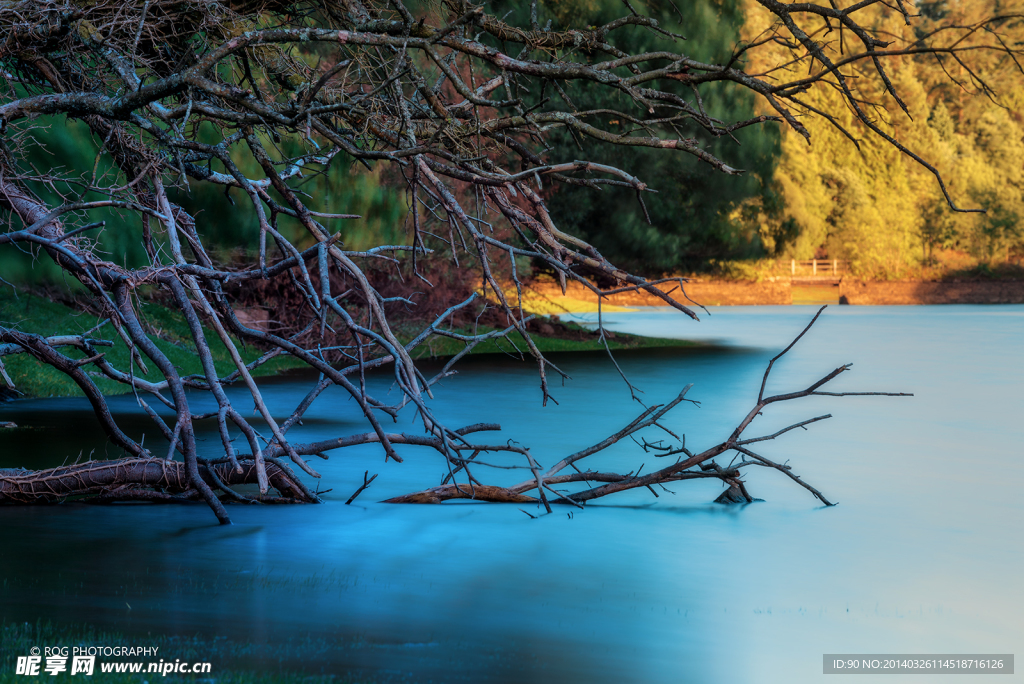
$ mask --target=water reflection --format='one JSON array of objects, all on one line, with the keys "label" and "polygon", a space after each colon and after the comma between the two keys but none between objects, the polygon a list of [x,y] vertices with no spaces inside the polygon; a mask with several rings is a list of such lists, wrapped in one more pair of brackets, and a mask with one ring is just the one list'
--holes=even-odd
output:
[{"label": "water reflection", "polygon": [[[321,507],[232,507],[236,527],[221,529],[202,506],[65,506],[3,509],[1,615],[6,621],[46,618],[95,624],[131,633],[203,634],[269,645],[250,656],[313,672],[362,671],[382,681],[615,682],[818,681],[822,652],[1012,652],[1021,639],[1021,492],[1024,471],[1019,458],[1024,307],[830,308],[814,331],[776,369],[774,389],[799,388],[844,362],[856,364],[836,388],[915,392],[915,398],[813,398],[759,418],[764,434],[800,418],[831,412],[836,417],[765,448],[765,454],[785,461],[841,505],[828,509],[774,471],[751,472],[749,489],[767,502],[733,509],[709,504],[721,487],[704,481],[675,487],[677,494],[631,492],[569,516],[566,510],[533,521],[512,507],[464,503],[433,507],[391,507],[374,502],[436,483],[446,469],[429,451],[405,450],[406,464],[388,463],[370,446],[314,464],[334,490]],[[650,404],[668,401],[689,381],[701,408],[683,405],[665,424],[695,447],[722,439],[754,401],[764,364],[810,317],[806,308],[717,309],[698,325],[662,311],[607,316],[614,329],[715,340],[726,346],[620,355],[619,363]],[[533,365],[500,358],[472,359],[435,394],[438,414],[455,425],[495,419],[545,465],[616,430],[639,412],[614,369],[599,353],[558,359],[573,379],[554,391],[560,405],[543,408]],[[37,429],[0,436],[0,465],[51,465],[76,454],[85,439],[103,445],[82,401],[46,400],[2,406],[0,416]],[[356,409],[340,392],[314,409],[299,435],[313,440],[355,428]],[[303,397],[309,378],[283,378],[266,383],[273,409],[280,413]],[[624,443],[592,466],[630,468],[655,459]],[[133,435],[149,429],[128,397],[116,402]],[[342,505],[367,468],[382,475],[353,506]],[[523,479],[516,472],[494,475],[493,482]],[[387,393],[388,378],[379,377],[374,391]],[[206,444],[218,446],[211,424]],[[291,638],[304,647],[281,648]]]}]

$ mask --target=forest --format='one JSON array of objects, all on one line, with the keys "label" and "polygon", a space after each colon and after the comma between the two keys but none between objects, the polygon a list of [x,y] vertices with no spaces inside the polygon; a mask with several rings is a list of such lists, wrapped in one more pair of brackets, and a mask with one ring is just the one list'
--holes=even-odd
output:
[{"label": "forest", "polygon": [[[807,122],[814,142],[810,146],[788,131],[783,134],[779,154],[765,193],[737,209],[741,221],[756,229],[766,253],[803,258],[823,257],[849,259],[861,275],[878,278],[911,277],[946,260],[951,268],[962,268],[972,260],[985,271],[1019,258],[1024,236],[1020,221],[1022,214],[1022,99],[1021,64],[1009,54],[988,55],[969,66],[961,60],[937,53],[901,60],[891,76],[907,108],[906,114],[893,99],[874,109],[879,125],[909,148],[917,150],[943,174],[951,194],[962,208],[984,208],[984,213],[951,213],[927,169],[876,139],[865,139],[848,111],[835,107],[835,94],[821,90],[807,96],[808,105],[837,112],[835,126],[818,119]],[[982,16],[1010,14],[1003,2],[917,2],[920,16],[912,28],[887,24],[886,32],[910,32],[923,37],[945,25],[969,25]],[[1024,36],[1019,18],[1010,16],[999,26],[1000,42],[1016,46]],[[869,81],[862,86],[866,100],[876,99]],[[744,31],[756,31],[759,27],[744,26]]]},{"label": "forest", "polygon": [[[809,139],[787,125],[738,130],[730,139],[705,135],[701,142],[745,172],[737,177],[711,173],[696,158],[663,155],[649,148],[616,148],[566,130],[552,132],[546,144],[550,158],[579,157],[651,170],[645,211],[636,211],[630,190],[610,187],[600,194],[578,186],[549,187],[545,193],[558,223],[593,244],[617,264],[648,273],[706,273],[721,277],[755,278],[772,271],[774,261],[817,258],[847,260],[856,276],[878,279],[932,277],[958,271],[980,276],[1015,273],[1024,241],[1022,193],[1021,65],[1010,51],[971,53],[969,63],[955,55],[927,53],[888,60],[887,67],[906,107],[883,94],[884,84],[861,76],[857,82],[879,126],[909,148],[918,151],[941,173],[950,193],[962,207],[984,209],[984,213],[951,212],[930,171],[878,137],[868,134],[836,90],[813,89],[801,99],[811,109],[833,112],[834,118],[802,117]],[[302,190],[361,217],[358,222],[336,220],[331,226],[354,248],[401,243],[407,233],[407,201],[400,179],[381,167],[364,168],[352,158],[335,163],[335,172],[305,177]],[[738,46],[753,43],[770,28],[771,16],[755,10],[754,0],[702,0],[685,4],[656,0],[639,6],[665,28],[701,37],[687,45],[695,59],[727,62]],[[858,14],[874,29],[911,44],[945,26],[977,27],[983,18],[1006,16],[978,31],[1012,49],[1024,38],[1021,19],[997,0],[919,2],[912,25],[876,6]],[[61,165],[101,176],[115,172],[100,143],[82,122],[70,119],[59,126],[42,124],[26,160],[35,168],[45,168],[59,158]],[[259,222],[253,209],[212,188],[170,188],[182,207],[219,225],[210,247],[227,258],[248,243]],[[537,7],[543,19],[565,30],[583,29],[614,19],[623,7],[618,0],[548,0]],[[765,104],[732,83],[712,83],[702,93],[704,108],[715,117],[770,114]],[[44,284],[58,279],[53,265],[6,251],[0,253],[0,268],[9,282]],[[97,238],[101,249],[134,265],[146,260],[139,243],[123,231],[106,229]],[[615,98],[592,83],[565,83],[563,92],[579,108],[614,108]],[[750,51],[751,69],[788,75],[794,67],[785,66],[788,46],[779,43]],[[674,39],[649,31],[620,36],[624,48],[641,51],[669,49]],[[526,5],[498,2],[493,11],[523,21]],[[824,36],[840,54],[844,47],[842,28]],[[33,190],[52,199],[61,191],[38,183]],[[626,131],[632,124],[607,117],[608,129]],[[235,159],[245,172],[251,160]],[[853,62],[852,71],[870,68]]]}]

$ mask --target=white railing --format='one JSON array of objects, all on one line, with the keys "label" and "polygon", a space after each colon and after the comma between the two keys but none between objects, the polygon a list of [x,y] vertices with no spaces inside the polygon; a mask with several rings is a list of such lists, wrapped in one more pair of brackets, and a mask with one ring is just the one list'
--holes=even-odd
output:
[{"label": "white railing", "polygon": [[847,272],[849,264],[848,261],[834,259],[830,260],[815,259],[815,260],[794,260],[791,260],[791,275],[832,276]]}]

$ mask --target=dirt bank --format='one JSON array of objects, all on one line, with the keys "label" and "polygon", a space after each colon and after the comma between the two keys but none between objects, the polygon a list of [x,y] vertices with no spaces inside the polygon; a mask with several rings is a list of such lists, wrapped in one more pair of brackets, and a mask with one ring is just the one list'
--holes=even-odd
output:
[{"label": "dirt bank", "polygon": [[[791,285],[787,279],[774,282],[710,281],[691,281],[683,284],[686,296],[692,300],[706,306],[733,305],[786,305],[792,303]],[[570,305],[576,302],[596,302],[595,295],[577,282],[568,283],[564,298],[558,284],[554,282],[536,282],[529,287],[538,295],[545,298],[556,306],[563,301]],[[622,307],[645,306],[665,306],[665,301],[645,292],[628,292],[610,296],[605,303]],[[670,291],[679,286],[675,283],[667,283],[660,286],[663,291]],[[680,297],[680,301],[686,301],[686,297]]]},{"label": "dirt bank", "polygon": [[[844,277],[838,283],[824,279],[814,282],[807,279],[796,281],[781,278],[773,281],[752,282],[734,281],[692,281],[684,284],[686,295],[695,302],[708,306],[753,305],[789,305],[795,303],[839,303],[855,305],[953,304],[962,303],[979,304],[1024,303],[1024,281],[1014,280],[944,281],[867,281]],[[573,303],[595,301],[594,295],[579,283],[569,283],[564,298],[558,285],[553,282],[539,282],[532,286],[533,291],[557,307],[561,301],[566,309],[571,309]],[[646,293],[629,292],[608,297],[607,303],[616,306],[664,306],[663,300]],[[665,291],[674,289],[675,283],[660,286]]]},{"label": "dirt bank", "polygon": [[839,286],[840,302],[854,305],[960,304],[991,304],[1024,303],[1024,281],[999,280],[954,282],[950,281],[866,281],[843,279]]}]

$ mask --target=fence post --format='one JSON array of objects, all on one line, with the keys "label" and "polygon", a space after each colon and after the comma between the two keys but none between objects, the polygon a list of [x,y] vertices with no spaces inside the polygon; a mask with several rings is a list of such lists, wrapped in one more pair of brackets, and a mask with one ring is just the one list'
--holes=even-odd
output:
[{"label": "fence post", "polygon": [[835,275],[837,274],[837,260],[833,258],[832,270],[832,274]]},{"label": "fence post", "polygon": [[812,259],[812,275],[816,276],[817,272],[817,259]]},{"label": "fence post", "polygon": [[791,274],[795,276],[796,270],[795,263],[796,263],[795,259],[791,259]]}]

